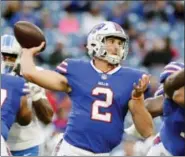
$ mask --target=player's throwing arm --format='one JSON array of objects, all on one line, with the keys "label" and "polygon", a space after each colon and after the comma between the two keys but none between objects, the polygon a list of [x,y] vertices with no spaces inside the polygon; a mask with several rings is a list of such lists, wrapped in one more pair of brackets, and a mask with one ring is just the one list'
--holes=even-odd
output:
[{"label": "player's throwing arm", "polygon": [[40,46],[27,49],[25,48],[23,48],[23,52],[21,58],[21,64],[23,76],[29,81],[39,85],[40,86],[47,89],[58,91],[63,91],[68,92],[70,89],[68,85],[68,82],[65,76],[61,75],[54,71],[48,70],[37,71],[35,64],[33,60],[34,55],[38,54],[41,51],[45,44],[43,41]]}]

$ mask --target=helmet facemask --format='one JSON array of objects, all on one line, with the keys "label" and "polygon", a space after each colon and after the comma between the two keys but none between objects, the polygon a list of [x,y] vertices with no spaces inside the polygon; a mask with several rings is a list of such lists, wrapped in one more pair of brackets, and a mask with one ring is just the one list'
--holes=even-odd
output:
[{"label": "helmet facemask", "polygon": [[[128,53],[128,40],[127,38],[123,38],[119,36],[115,35],[106,35],[108,36],[102,35],[98,35],[97,38],[97,40],[92,43],[90,44],[92,45],[87,45],[87,47],[89,51],[89,53],[91,57],[95,57],[99,58],[103,60],[105,60],[109,63],[114,65],[116,64],[120,64],[122,60],[126,59],[126,57]],[[123,40],[123,45],[121,45],[120,50],[120,52],[116,55],[111,54],[108,52],[107,51],[106,42],[107,38],[110,38],[108,37],[118,38],[122,40]]]},{"label": "helmet facemask", "polygon": [[14,54],[3,53],[2,51],[3,68],[3,73],[11,73],[15,67],[17,58],[18,58],[18,55]]},{"label": "helmet facemask", "polygon": [[3,69],[0,69],[5,73],[11,73],[16,67],[17,63],[20,58],[22,51],[22,49],[20,45],[17,41],[15,37],[13,35],[9,35],[5,34],[6,35],[1,36],[1,53],[3,64]]}]

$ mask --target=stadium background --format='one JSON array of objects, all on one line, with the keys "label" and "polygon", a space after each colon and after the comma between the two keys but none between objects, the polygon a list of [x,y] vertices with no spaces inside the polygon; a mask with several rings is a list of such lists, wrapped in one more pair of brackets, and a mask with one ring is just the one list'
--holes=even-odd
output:
[{"label": "stadium background", "polygon": [[[95,25],[103,21],[108,20],[116,22],[121,25],[129,36],[130,40],[130,48],[127,60],[123,62],[123,66],[128,66],[144,70],[148,72],[152,75],[151,82],[152,95],[159,85],[159,75],[165,65],[173,60],[184,62],[184,1],[120,1],[74,1],[1,1],[1,35],[6,33],[11,34],[13,33],[13,26],[17,21],[22,20],[30,21],[40,27],[44,32],[47,42],[47,49],[36,58],[37,64],[45,68],[54,69],[57,64],[58,64],[67,57],[80,58],[87,60],[89,59],[85,46],[87,35],[91,28]],[[54,124],[57,130],[62,131],[66,128],[63,122],[65,120],[70,109],[70,99],[63,93],[59,93],[47,91],[47,95],[56,113],[56,119],[54,120]],[[158,130],[160,126],[160,119],[156,121],[156,130]],[[128,116],[126,126],[130,125],[132,120]]]}]

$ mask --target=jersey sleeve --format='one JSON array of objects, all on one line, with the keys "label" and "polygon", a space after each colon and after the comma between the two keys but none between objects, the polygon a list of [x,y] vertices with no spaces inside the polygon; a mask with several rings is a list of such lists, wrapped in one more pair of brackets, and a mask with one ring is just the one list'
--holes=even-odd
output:
[{"label": "jersey sleeve", "polygon": [[154,94],[155,98],[157,96],[164,95],[164,93],[163,84],[160,84],[160,85]]},{"label": "jersey sleeve", "polygon": [[67,75],[70,71],[69,70],[69,65],[70,67],[69,63],[70,65],[69,61],[70,63],[69,59],[67,59],[63,61],[56,67],[55,71],[63,75]]},{"label": "jersey sleeve", "polygon": [[175,62],[171,62],[165,66],[161,74],[160,75],[160,83],[164,83],[167,78],[168,77],[172,74],[184,68],[184,64],[182,63]]},{"label": "jersey sleeve", "polygon": [[55,71],[59,73],[60,74],[64,75],[67,79],[68,80],[68,84],[72,87],[74,85],[74,81],[73,79],[75,74],[76,76],[76,70],[75,70],[78,65],[75,61],[76,60],[70,59],[66,59],[60,63],[56,68]]},{"label": "jersey sleeve", "polygon": [[170,62],[170,63],[166,65],[160,75],[160,85],[154,95],[155,96],[164,95],[163,83],[164,83],[167,78],[168,77],[175,72],[176,72],[182,69],[183,67],[184,69],[184,63],[176,62]]}]

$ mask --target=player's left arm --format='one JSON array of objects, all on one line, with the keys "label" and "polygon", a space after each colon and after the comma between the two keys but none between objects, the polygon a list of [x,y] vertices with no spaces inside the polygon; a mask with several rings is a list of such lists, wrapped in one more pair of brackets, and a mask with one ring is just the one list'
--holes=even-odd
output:
[{"label": "player's left arm", "polygon": [[152,118],[150,114],[146,108],[145,109],[144,100],[144,93],[149,83],[149,76],[143,75],[141,79],[139,81],[138,85],[134,84],[134,88],[132,92],[132,97],[130,101],[129,102],[129,109],[132,115],[133,121],[135,125],[136,128],[141,135],[146,138],[151,136],[154,135],[154,128]]},{"label": "player's left arm", "polygon": [[27,125],[31,122],[32,118],[32,110],[29,108],[27,99],[29,98],[26,96],[22,96],[21,99],[21,103],[20,108],[16,116],[16,122],[23,126],[26,126]]},{"label": "player's left arm", "polygon": [[145,106],[146,108],[153,118],[160,116],[162,116],[163,112],[163,106],[164,96],[162,95],[158,95],[160,96],[152,97],[145,99],[144,104],[145,102]]},{"label": "player's left arm", "polygon": [[30,92],[30,96],[32,100],[32,105],[35,111],[36,115],[40,121],[44,123],[45,125],[49,124],[52,120],[53,116],[53,110],[46,96],[45,89],[37,85],[32,83],[27,83],[29,84]]},{"label": "player's left arm", "polygon": [[39,120],[45,124],[46,125],[50,123],[51,123],[53,115],[53,111],[51,106],[49,102],[45,97],[45,99],[43,98],[40,99],[36,101],[33,101],[32,104],[35,110],[37,116]]},{"label": "player's left arm", "polygon": [[164,85],[164,90],[166,95],[175,101],[175,102],[183,107],[185,107],[184,98],[184,87],[185,83],[184,80],[185,78],[184,69],[181,70],[171,75],[165,80]]}]

